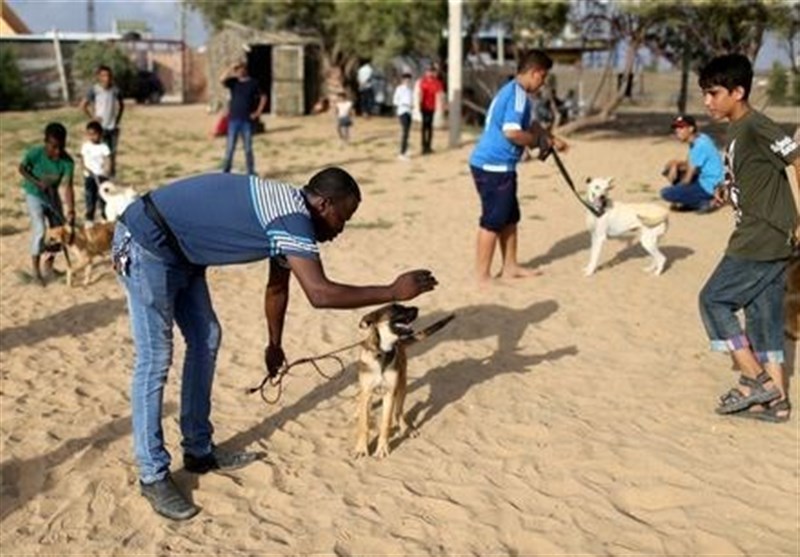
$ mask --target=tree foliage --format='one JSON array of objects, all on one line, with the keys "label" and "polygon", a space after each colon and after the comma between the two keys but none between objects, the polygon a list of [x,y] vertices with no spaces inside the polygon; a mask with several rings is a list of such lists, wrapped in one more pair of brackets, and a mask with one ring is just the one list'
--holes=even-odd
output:
[{"label": "tree foliage", "polygon": [[75,51],[72,61],[75,74],[79,80],[85,83],[91,83],[94,79],[98,66],[103,65],[110,67],[113,73],[115,83],[125,96],[132,94],[135,86],[137,71],[135,64],[124,52],[117,47],[109,43],[90,41],[79,44]]},{"label": "tree foliage", "polygon": [[0,51],[0,110],[22,110],[30,107],[31,100],[26,90],[21,74],[18,67],[16,58],[11,48],[2,48]]},{"label": "tree foliage", "polygon": [[778,105],[784,105],[787,99],[789,83],[786,70],[780,63],[776,61],[773,66],[769,75],[767,89],[767,96],[770,103]]},{"label": "tree foliage", "polygon": [[447,0],[414,0],[410,2],[321,0],[288,0],[279,2],[243,0],[229,0],[225,2],[208,2],[204,0],[184,0],[194,9],[201,13],[208,23],[215,29],[221,28],[225,20],[232,20],[258,29],[291,31],[314,36],[319,39],[329,63],[348,69],[360,58],[370,58],[380,64],[397,55],[414,55],[431,56],[436,54],[442,37],[441,32],[447,17]]}]

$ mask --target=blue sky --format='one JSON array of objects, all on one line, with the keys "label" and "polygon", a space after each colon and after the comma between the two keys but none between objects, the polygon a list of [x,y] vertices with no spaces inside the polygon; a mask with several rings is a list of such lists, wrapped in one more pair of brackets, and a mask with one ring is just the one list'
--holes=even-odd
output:
[{"label": "blue sky", "polygon": [[[152,30],[154,38],[179,38],[179,26],[180,0],[95,0],[95,12],[96,30],[102,32],[111,32],[113,19],[145,20]],[[6,0],[33,32],[45,32],[55,27],[64,31],[87,31],[86,0]],[[755,65],[757,70],[768,70],[774,61],[778,60],[786,67],[789,63],[788,56],[774,35],[767,34]],[[189,10],[187,20],[187,41],[192,46],[199,46],[205,43],[208,35],[201,17],[196,13]]]},{"label": "blue sky", "polygon": [[[95,0],[95,12],[96,32],[111,32],[113,19],[144,20],[149,25],[155,38],[180,38],[179,26],[180,0]],[[87,31],[87,0],[7,0],[7,2],[34,33],[47,31],[56,26],[59,30],[78,32]],[[187,19],[187,39],[190,45],[199,46],[205,43],[207,35],[202,19],[198,14],[189,11]]]}]

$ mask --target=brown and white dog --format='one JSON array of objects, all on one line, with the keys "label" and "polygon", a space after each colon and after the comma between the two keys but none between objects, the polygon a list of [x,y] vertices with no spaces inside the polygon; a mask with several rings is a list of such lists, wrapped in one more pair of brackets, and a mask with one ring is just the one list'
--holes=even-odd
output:
[{"label": "brown and white dog", "polygon": [[364,316],[359,327],[368,329],[369,335],[363,343],[358,363],[359,396],[357,411],[357,437],[354,454],[356,458],[367,456],[369,452],[369,413],[373,394],[382,397],[382,411],[377,446],[374,457],[383,458],[389,455],[389,438],[394,421],[399,426],[400,434],[417,435],[402,412],[407,388],[407,362],[406,347],[433,334],[449,322],[454,316],[449,316],[418,332],[414,332],[412,326],[418,315],[418,308],[393,303],[382,307]]},{"label": "brown and white dog", "polygon": [[85,228],[71,228],[67,226],[60,226],[49,228],[45,234],[45,246],[61,245],[67,250],[67,270],[66,275],[68,287],[73,285],[73,273],[85,267],[84,286],[90,284],[94,257],[103,256],[110,253],[115,224],[111,222],[101,222]]},{"label": "brown and white dog", "polygon": [[110,222],[116,221],[130,204],[134,202],[139,196],[132,187],[117,185],[110,181],[106,181],[99,185],[99,194],[105,203],[105,213],[106,219]]}]

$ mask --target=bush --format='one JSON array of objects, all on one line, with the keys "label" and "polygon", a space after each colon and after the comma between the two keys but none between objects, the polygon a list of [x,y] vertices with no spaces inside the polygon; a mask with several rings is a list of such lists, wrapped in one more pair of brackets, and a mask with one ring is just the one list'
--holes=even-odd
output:
[{"label": "bush", "polygon": [[0,49],[0,110],[22,110],[30,107],[31,101],[24,84],[21,73],[17,64],[16,57],[10,48],[6,47]]},{"label": "bush", "polygon": [[775,62],[768,78],[767,94],[770,104],[782,105],[786,103],[788,87],[788,79],[786,70],[779,62]]},{"label": "bush", "polygon": [[796,106],[800,105],[800,75],[794,73],[792,82],[791,103]]},{"label": "bush", "polygon": [[133,62],[124,52],[114,45],[108,43],[91,41],[82,43],[76,48],[72,61],[75,76],[87,85],[94,82],[97,68],[101,65],[105,65],[111,68],[114,78],[114,82],[124,96],[131,96],[135,86],[137,70]]}]

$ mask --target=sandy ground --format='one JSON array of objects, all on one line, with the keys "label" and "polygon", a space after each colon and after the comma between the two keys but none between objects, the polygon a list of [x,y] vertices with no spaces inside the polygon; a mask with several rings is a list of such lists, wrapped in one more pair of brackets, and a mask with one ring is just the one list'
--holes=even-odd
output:
[{"label": "sandy ground", "polygon": [[[82,126],[75,110],[3,115],[0,306],[2,554],[15,554],[443,554],[798,554],[798,423],[771,425],[714,415],[715,398],[737,379],[726,357],[709,353],[696,307],[697,293],[724,249],[733,220],[727,209],[710,215],[674,214],[662,247],[670,261],[665,274],[656,278],[643,273],[644,250],[621,240],[607,243],[597,275],[583,278],[589,243],[582,211],[551,163],[530,162],[520,167],[521,261],[544,272],[541,277],[476,290],[472,277],[478,202],[466,162],[472,146],[467,132],[462,149],[445,151],[446,132],[436,132],[433,155],[406,163],[395,160],[398,127],[393,119],[356,120],[352,145],[338,145],[330,116],[269,120],[270,132],[255,139],[259,173],[303,183],[321,165],[345,166],[361,183],[365,201],[343,236],[322,251],[327,273],[336,280],[361,284],[389,283],[399,271],[426,266],[435,272],[441,287],[417,300],[423,323],[455,311],[455,323],[414,350],[409,363],[410,389],[406,407],[421,436],[396,440],[388,460],[353,460],[355,380],[352,366],[341,379],[326,381],[306,367],[288,377],[284,397],[273,407],[243,392],[262,377],[264,263],[210,270],[212,295],[224,332],[213,401],[216,441],[225,449],[266,450],[268,459],[233,474],[196,477],[181,470],[177,416],[178,372],[172,371],[166,394],[165,427],[177,481],[204,511],[188,523],[172,523],[156,516],[138,493],[131,443],[128,391],[133,354],[123,293],[106,262],[89,288],[52,283],[45,290],[26,283],[28,231],[15,171],[25,143],[36,142],[45,122],[58,118],[70,124],[72,150],[77,151]],[[143,192],[172,178],[216,167],[224,142],[206,138],[213,120],[200,106],[139,108],[126,111],[119,165],[124,179]],[[669,114],[637,117],[641,126],[610,126],[576,136],[564,160],[577,182],[591,175],[615,176],[617,200],[656,200],[662,163],[686,151],[668,135]],[[360,311],[314,311],[295,284],[284,340],[289,359],[325,352],[358,340]],[[796,347],[787,341],[791,370],[797,369]],[[414,124],[412,148],[419,152],[419,126]]]}]

